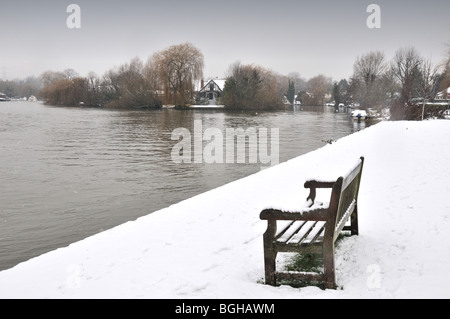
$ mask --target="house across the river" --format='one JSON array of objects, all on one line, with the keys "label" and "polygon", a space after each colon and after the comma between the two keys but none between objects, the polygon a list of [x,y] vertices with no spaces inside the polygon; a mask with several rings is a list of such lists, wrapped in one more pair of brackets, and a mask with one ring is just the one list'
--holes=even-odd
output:
[{"label": "house across the river", "polygon": [[205,98],[209,100],[209,104],[217,104],[217,99],[221,97],[222,97],[224,87],[225,83],[225,80],[221,79],[211,79],[206,82],[206,84],[203,84],[199,92],[200,97]]}]

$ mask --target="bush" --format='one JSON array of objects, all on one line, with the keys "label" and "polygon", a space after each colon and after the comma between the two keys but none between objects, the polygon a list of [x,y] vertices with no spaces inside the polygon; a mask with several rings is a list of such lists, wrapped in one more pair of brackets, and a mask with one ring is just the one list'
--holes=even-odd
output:
[{"label": "bush", "polygon": [[278,83],[277,76],[270,71],[258,66],[248,65],[243,65],[236,63],[231,68],[231,73],[225,82],[223,98],[222,102],[227,109],[238,110],[275,110],[284,108],[282,101],[282,89]]},{"label": "bush", "polygon": [[[403,104],[397,101],[392,104],[390,111],[391,115],[391,120],[406,120],[417,121],[422,120],[422,113],[423,105],[419,104],[413,104],[409,103],[407,104]],[[424,119],[433,118],[443,118],[443,114],[448,106],[442,105],[433,104],[425,105],[424,112]]]},{"label": "bush", "polygon": [[93,100],[92,92],[89,91],[88,86],[87,79],[78,77],[73,79],[64,79],[58,80],[44,87],[45,88],[41,91],[41,95],[43,98],[45,103],[53,105],[70,106],[76,106],[81,104],[86,105],[90,105]]}]

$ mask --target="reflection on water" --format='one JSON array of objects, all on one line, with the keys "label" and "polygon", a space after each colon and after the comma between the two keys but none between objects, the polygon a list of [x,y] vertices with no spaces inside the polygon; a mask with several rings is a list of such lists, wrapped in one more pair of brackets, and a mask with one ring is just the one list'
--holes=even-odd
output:
[{"label": "reflection on water", "polygon": [[354,131],[359,131],[365,128],[367,122],[363,120],[353,120],[353,123]]},{"label": "reflection on water", "polygon": [[194,132],[194,120],[201,120],[203,128],[214,127],[223,131],[227,128],[279,128],[280,163],[323,146],[324,140],[337,139],[363,128],[364,123],[354,124],[347,114],[335,113],[333,108],[318,108],[269,113],[228,113],[221,110],[193,110],[111,111],[98,109],[64,108],[47,107],[37,103],[19,102],[5,102],[0,104],[0,140],[1,154],[0,177],[3,185],[0,194],[0,270],[11,267],[20,262],[144,215],[224,184],[257,172],[261,169],[261,164],[198,164],[192,163],[176,164],[171,159],[171,150],[178,141],[170,140],[173,129],[184,128]]}]

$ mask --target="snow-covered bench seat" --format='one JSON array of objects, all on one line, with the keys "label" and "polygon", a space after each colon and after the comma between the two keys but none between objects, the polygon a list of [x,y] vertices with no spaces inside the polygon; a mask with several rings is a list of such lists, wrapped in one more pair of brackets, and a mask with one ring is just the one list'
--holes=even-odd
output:
[{"label": "snow-covered bench seat", "polygon": [[[260,213],[260,219],[268,221],[268,227],[263,237],[264,243],[265,275],[266,284],[276,285],[276,279],[294,279],[324,283],[326,288],[336,289],[335,276],[334,253],[334,244],[341,231],[350,231],[351,235],[358,235],[357,205],[358,195],[364,160],[362,156],[348,173],[340,177],[335,181],[322,181],[310,180],[304,183],[304,187],[311,189],[305,205],[297,211],[285,211],[273,208],[265,209]],[[278,252],[285,252],[307,254],[323,254],[324,273],[306,272],[276,272],[276,257]],[[329,204],[323,205],[315,203],[316,191],[320,188],[331,188],[331,195]],[[283,221],[284,225],[277,231],[278,221]],[[351,225],[346,225],[348,220]]]}]

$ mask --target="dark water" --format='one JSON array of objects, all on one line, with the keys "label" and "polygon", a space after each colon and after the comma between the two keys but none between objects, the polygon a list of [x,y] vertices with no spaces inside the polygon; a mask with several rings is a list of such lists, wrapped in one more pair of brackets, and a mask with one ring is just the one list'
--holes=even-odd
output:
[{"label": "dark water", "polygon": [[285,161],[325,145],[325,140],[337,139],[362,128],[343,113],[335,113],[333,108],[320,107],[307,110],[270,113],[228,113],[221,110],[198,110],[180,111],[168,109],[151,111],[115,111],[96,109],[47,107],[38,103],[22,102],[1,102],[0,110],[0,270],[10,268],[18,263],[144,215],[224,184],[260,171],[262,164],[202,164],[190,163],[176,164],[171,158],[171,150],[178,141],[170,139],[175,128],[185,128],[193,132],[194,121],[201,120],[203,128],[257,128],[279,128],[279,162]]}]

